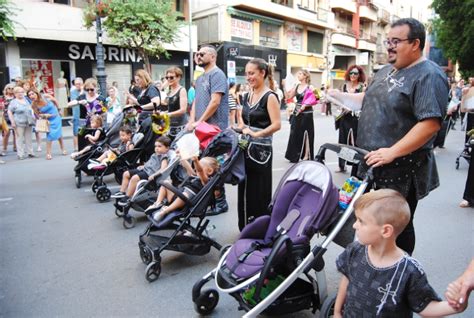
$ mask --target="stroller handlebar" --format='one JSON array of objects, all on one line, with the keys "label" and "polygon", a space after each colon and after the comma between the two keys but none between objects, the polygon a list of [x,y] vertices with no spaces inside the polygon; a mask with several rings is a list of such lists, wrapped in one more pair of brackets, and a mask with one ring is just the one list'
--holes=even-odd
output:
[{"label": "stroller handlebar", "polygon": [[319,148],[318,154],[315,157],[316,161],[323,163],[325,159],[326,150],[330,150],[336,153],[338,157],[347,161],[351,163],[357,164],[365,161],[364,157],[369,153],[368,151],[357,147],[342,144],[326,143]]}]

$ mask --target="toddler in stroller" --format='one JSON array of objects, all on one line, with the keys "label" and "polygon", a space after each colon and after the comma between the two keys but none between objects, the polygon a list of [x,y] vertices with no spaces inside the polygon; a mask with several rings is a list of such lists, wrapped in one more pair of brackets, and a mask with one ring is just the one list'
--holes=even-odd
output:
[{"label": "toddler in stroller", "polygon": [[120,143],[117,148],[111,148],[103,153],[103,154],[96,159],[90,159],[91,164],[88,165],[88,168],[91,169],[101,170],[114,161],[117,157],[119,155],[134,148],[134,144],[132,141],[132,130],[127,126],[122,126],[119,133]]},{"label": "toddler in stroller", "polygon": [[155,142],[155,152],[145,164],[136,169],[132,169],[124,172],[120,191],[110,197],[117,199],[121,199],[116,203],[120,206],[127,206],[131,197],[135,192],[137,184],[140,180],[151,180],[168,166],[171,140],[166,136],[160,136]]},{"label": "toddler in stroller", "polygon": [[[92,130],[92,132],[84,135],[84,140],[86,140],[90,145],[94,145],[96,144],[105,137],[104,132],[102,126],[103,124],[102,117],[98,115],[95,115],[91,117],[91,123],[90,123]],[[71,155],[71,159],[75,159],[79,156],[87,152],[91,149],[91,146],[87,146],[80,150],[81,151],[73,152]]]},{"label": "toddler in stroller", "polygon": [[[216,173],[219,169],[219,164],[216,158],[210,157],[204,157],[199,160],[197,157],[193,157],[192,159],[196,171],[197,177],[193,176],[194,172],[187,161],[183,159],[182,164],[186,169],[191,177],[186,180],[182,185],[180,190],[182,190],[183,194],[187,199],[186,201],[190,200],[202,189],[204,185],[208,183],[210,177]],[[157,199],[158,200],[145,211],[149,214],[153,213],[152,217],[155,222],[160,222],[168,213],[182,208],[185,206],[186,202],[178,196],[173,199],[176,194],[166,187],[160,187]],[[170,205],[165,205],[168,201]]]}]

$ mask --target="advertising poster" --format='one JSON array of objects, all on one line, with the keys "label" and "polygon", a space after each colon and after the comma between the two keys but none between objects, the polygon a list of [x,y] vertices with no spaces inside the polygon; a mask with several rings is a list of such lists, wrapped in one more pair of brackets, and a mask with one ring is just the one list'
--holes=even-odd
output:
[{"label": "advertising poster", "polygon": [[39,91],[43,90],[43,92],[54,96],[54,84],[52,66],[52,61],[40,60],[35,61],[30,61],[30,70],[34,79],[34,85]]}]

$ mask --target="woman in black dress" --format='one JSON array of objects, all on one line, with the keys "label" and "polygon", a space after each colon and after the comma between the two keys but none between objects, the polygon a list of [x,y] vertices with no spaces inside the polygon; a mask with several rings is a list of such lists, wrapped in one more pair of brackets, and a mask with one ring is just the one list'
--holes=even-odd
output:
[{"label": "woman in black dress", "polygon": [[[341,144],[355,145],[355,141],[357,137],[358,115],[350,111],[344,111],[336,120],[336,129],[339,129],[339,137],[338,142]],[[365,75],[363,70],[360,66],[352,65],[346,70],[345,77],[346,83],[342,86],[341,90],[346,93],[361,93],[365,91]],[[339,159],[339,170],[336,172],[346,172],[345,164],[345,160]]]},{"label": "woman in black dress", "polygon": [[180,131],[184,129],[187,122],[186,117],[186,110],[188,98],[186,89],[179,84],[183,74],[182,70],[178,67],[173,66],[167,69],[165,78],[169,84],[169,92],[166,98],[164,103],[167,107],[168,114],[170,117],[170,128],[168,136],[173,140]]},{"label": "woman in black dress", "polygon": [[290,122],[291,126],[287,149],[284,157],[291,162],[295,163],[304,158],[305,160],[314,158],[314,133],[313,110],[312,106],[306,105],[302,105],[303,100],[306,90],[309,89],[310,77],[310,73],[306,70],[300,70],[297,74],[297,78],[299,82],[294,88],[287,92],[287,98],[290,99],[296,96],[296,106],[290,118]]},{"label": "woman in black dress", "polygon": [[[269,213],[268,208],[272,195],[272,135],[281,128],[279,102],[277,97],[273,90],[273,73],[271,68],[265,60],[257,58],[248,62],[245,69],[247,81],[252,89],[248,97],[248,103],[243,104],[242,118],[245,125],[242,131],[243,135],[248,135],[250,139],[249,146],[246,151],[245,160],[246,179],[238,185],[238,203],[239,229],[242,230],[244,226],[251,222],[256,218]],[[270,87],[265,84],[265,78],[268,78]]]},{"label": "woman in black dress", "polygon": [[159,90],[154,86],[151,78],[148,72],[142,69],[140,69],[135,72],[135,77],[134,77],[136,85],[141,89],[141,91],[138,97],[133,96],[132,94],[128,92],[127,96],[133,103],[141,108],[141,112],[139,115],[139,123],[140,123],[151,115],[155,109],[155,104],[158,108],[161,102],[161,98]]}]

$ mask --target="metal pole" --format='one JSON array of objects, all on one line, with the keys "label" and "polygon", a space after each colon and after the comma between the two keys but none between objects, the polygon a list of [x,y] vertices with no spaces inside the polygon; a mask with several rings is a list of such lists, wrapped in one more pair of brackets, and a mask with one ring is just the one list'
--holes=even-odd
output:
[{"label": "metal pole", "polygon": [[189,23],[189,47],[190,51],[189,56],[190,79],[190,88],[191,86],[193,81],[194,65],[194,60],[192,44],[192,8],[191,4],[192,0],[188,0],[188,13],[189,19],[188,17]]},{"label": "metal pole", "polygon": [[[97,41],[96,50],[96,54],[97,66],[96,64],[97,71],[96,76],[98,81],[99,87],[99,93],[103,98],[107,98],[107,85],[106,80],[107,76],[105,72],[105,63],[104,58],[105,60],[104,48],[102,42],[102,35],[101,18],[98,14],[96,17],[96,31]],[[100,0],[96,0],[96,5],[100,4]]]}]

